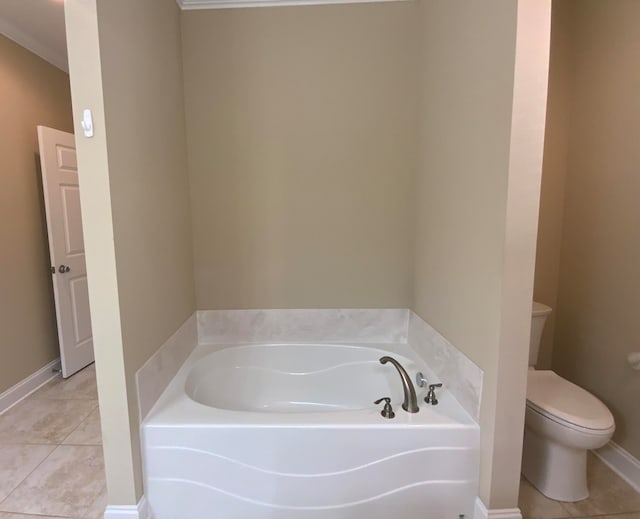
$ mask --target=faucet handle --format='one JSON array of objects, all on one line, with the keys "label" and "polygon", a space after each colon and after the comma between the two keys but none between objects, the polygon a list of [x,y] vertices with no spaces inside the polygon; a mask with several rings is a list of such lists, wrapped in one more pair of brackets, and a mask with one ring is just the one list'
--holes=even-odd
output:
[{"label": "faucet handle", "polygon": [[426,386],[427,384],[427,380],[424,376],[422,372],[417,372],[416,377],[416,382],[417,386],[421,388]]},{"label": "faucet handle", "polygon": [[428,386],[428,390],[427,395],[424,400],[426,403],[430,403],[433,405],[437,405],[438,401],[436,397],[435,390],[436,388],[440,388],[444,385],[442,383],[438,383],[436,384],[431,384]]},{"label": "faucet handle", "polygon": [[384,401],[385,403],[383,410],[381,412],[382,416],[388,419],[392,419],[395,417],[395,413],[393,411],[391,404],[391,397],[383,397],[373,403],[377,405]]}]

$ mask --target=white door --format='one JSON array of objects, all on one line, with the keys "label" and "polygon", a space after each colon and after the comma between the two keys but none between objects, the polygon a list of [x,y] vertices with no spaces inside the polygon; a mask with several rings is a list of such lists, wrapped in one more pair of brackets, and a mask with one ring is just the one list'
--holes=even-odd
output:
[{"label": "white door", "polygon": [[68,377],[94,361],[93,342],[92,338],[80,203],[78,175],[74,135],[38,125],[38,134],[45,205],[53,282],[63,378]]}]

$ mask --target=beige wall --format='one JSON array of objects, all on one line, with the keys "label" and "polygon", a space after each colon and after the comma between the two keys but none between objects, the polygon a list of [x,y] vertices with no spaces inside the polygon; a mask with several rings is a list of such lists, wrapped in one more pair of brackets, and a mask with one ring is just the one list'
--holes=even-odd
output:
[{"label": "beige wall", "polygon": [[69,82],[68,75],[4,37],[0,36],[0,166],[2,185],[0,192],[0,263],[6,269],[0,280],[0,394],[59,356],[58,343],[51,279],[48,269],[50,263],[38,157],[37,125],[44,125],[69,132],[73,131]]},{"label": "beige wall", "polygon": [[491,1],[480,3],[446,0],[423,2],[422,28],[423,78],[421,165],[417,186],[417,229],[414,310],[484,370],[481,416],[481,466],[480,497],[489,508],[511,508],[517,504],[524,411],[527,359],[545,107],[548,59],[550,3],[533,0],[514,2]]},{"label": "beige wall", "polygon": [[148,358],[195,310],[191,225],[187,168],[184,103],[182,74],[180,12],[174,0],[139,0],[133,3],[128,0],[103,0],[98,3],[101,58],[103,78],[118,78],[104,81],[105,110],[108,121],[107,134],[118,280],[127,372],[132,376]]},{"label": "beige wall", "polygon": [[99,396],[103,421],[104,444],[110,505],[135,504],[143,492],[135,379],[135,372],[195,310],[182,81],[180,27],[180,12],[174,0],[148,0],[133,2],[124,0],[68,0],[66,6],[74,111],[76,119],[85,107],[93,108],[96,121],[96,138],[78,140],[79,168],[86,173],[81,188],[94,333]]},{"label": "beige wall", "polygon": [[640,394],[640,376],[626,364],[626,353],[640,350],[640,276],[638,271],[640,252],[640,235],[638,195],[640,191],[640,148],[637,143],[640,132],[640,70],[637,57],[640,52],[640,33],[637,29],[637,21],[640,17],[640,3],[634,0],[579,0],[570,4],[574,47],[575,77],[572,98],[562,249],[553,366],[558,372],[600,397],[615,414],[617,429],[614,440],[636,457],[640,457],[640,409],[636,396]]},{"label": "beige wall", "polygon": [[568,145],[573,73],[573,61],[571,57],[572,38],[570,32],[572,27],[571,0],[555,0],[553,4],[551,38],[551,49],[549,79],[549,91],[539,218],[535,278],[534,299],[551,307],[554,311],[546,322],[541,342],[537,365],[538,369],[550,369],[551,363],[558,294],[562,237]]},{"label": "beige wall", "polygon": [[395,3],[197,11],[183,13],[184,60],[196,284],[198,308],[408,307],[411,299],[412,251],[411,185],[417,162],[417,67],[414,23],[416,3]]}]

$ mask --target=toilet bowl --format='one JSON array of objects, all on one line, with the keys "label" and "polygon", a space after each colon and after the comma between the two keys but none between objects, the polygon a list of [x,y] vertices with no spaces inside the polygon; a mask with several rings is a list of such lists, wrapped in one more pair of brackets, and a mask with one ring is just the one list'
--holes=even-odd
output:
[{"label": "toilet bowl", "polygon": [[540,339],[545,320],[551,312],[550,308],[534,302],[531,338],[530,365],[528,377],[522,471],[525,478],[546,496],[554,500],[570,502],[586,499],[589,495],[587,483],[586,464],[588,450],[600,448],[610,440],[615,429],[614,419],[608,408],[594,395],[549,370],[536,370],[531,367],[537,359]]}]

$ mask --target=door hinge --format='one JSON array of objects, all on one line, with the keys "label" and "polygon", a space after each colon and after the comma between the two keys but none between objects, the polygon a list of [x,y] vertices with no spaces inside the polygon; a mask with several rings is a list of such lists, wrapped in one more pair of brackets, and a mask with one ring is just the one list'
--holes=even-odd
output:
[{"label": "door hinge", "polygon": [[50,268],[50,272],[53,274],[57,273],[56,272],[55,266],[51,266]]}]

